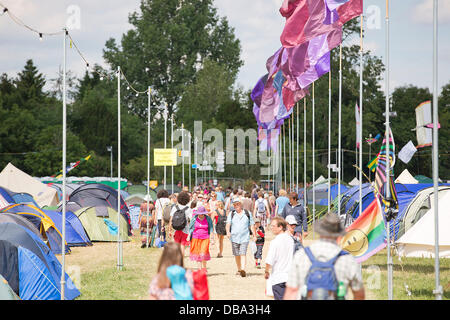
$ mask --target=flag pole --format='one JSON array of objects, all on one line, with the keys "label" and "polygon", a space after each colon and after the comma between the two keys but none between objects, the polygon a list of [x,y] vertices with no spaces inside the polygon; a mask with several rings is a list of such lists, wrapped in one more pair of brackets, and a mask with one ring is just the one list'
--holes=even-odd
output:
[{"label": "flag pole", "polygon": [[150,124],[151,96],[151,89],[149,85],[148,90],[148,112],[147,110],[148,115],[147,119],[148,123],[147,142],[147,201],[146,214],[147,212],[146,226],[147,230],[146,235],[146,246],[148,249],[149,245],[149,197],[150,197],[149,193],[150,185],[149,187],[150,175]]},{"label": "flag pole", "polygon": [[304,153],[304,163],[303,167],[304,171],[304,202],[305,212],[307,212],[307,186],[306,167],[307,163],[306,154],[306,144],[307,146],[306,139],[306,96],[304,99],[304,139],[303,137],[304,145],[303,151]]},{"label": "flag pole", "polygon": [[118,172],[117,199],[118,203],[117,204],[118,226],[118,255],[117,266],[118,270],[122,270],[123,266],[122,259],[122,244],[120,234],[120,228],[121,206],[120,188],[121,166],[121,127],[121,114],[120,103],[121,105],[120,96],[120,85],[121,73],[120,66],[118,66],[117,76],[118,78],[117,88],[118,92]]},{"label": "flag pole", "polygon": [[[171,194],[175,193],[174,192],[174,185],[173,187],[174,181],[174,167],[172,164],[171,169]],[[173,118],[173,113],[170,118],[171,124],[171,147],[173,150],[173,129],[174,125]]]},{"label": "flag pole", "polygon": [[293,108],[291,120],[292,124],[292,192],[295,192],[295,159],[294,161],[295,156],[295,152],[294,135],[294,131],[295,133],[294,126],[295,110],[295,106],[294,104]]},{"label": "flag pole", "polygon": [[328,117],[328,195],[327,199],[328,207],[328,212],[330,212],[331,202],[331,171],[330,167],[331,161],[331,98],[332,94],[331,89],[331,68],[330,66],[329,77],[329,90]]},{"label": "flag pole", "polygon": [[291,146],[292,142],[291,133],[291,116],[289,116],[288,121],[288,135],[289,141],[288,145],[289,149],[289,188],[292,193],[292,150]]},{"label": "flag pole", "polygon": [[[182,158],[182,189],[183,189],[185,185],[184,172],[184,125],[182,122],[182,150],[181,154]],[[173,186],[172,187],[173,189]]]},{"label": "flag pole", "polygon": [[297,150],[296,170],[297,175],[296,176],[297,194],[299,191],[299,104],[297,101],[297,140],[296,144]]},{"label": "flag pole", "polygon": [[[167,147],[167,143],[166,145],[167,139],[167,115],[167,103],[165,104],[164,115],[164,149],[168,148]],[[164,189],[166,189],[166,166],[164,166],[164,179],[163,186],[164,184]]]},{"label": "flag pole", "polygon": [[438,136],[438,122],[439,124],[438,115],[438,1],[434,0],[433,3],[433,145],[433,173],[434,195],[435,240],[435,288],[434,292],[436,300],[442,300],[442,288],[440,284],[439,240],[438,205],[438,181],[439,177]]},{"label": "flag pole", "polygon": [[363,118],[362,114],[363,110],[363,15],[361,14],[361,19],[360,42],[360,85],[359,118],[359,168],[360,166],[359,175],[359,186],[360,184],[359,193],[359,217],[362,213],[362,167],[363,169],[362,162],[362,151],[363,153],[362,132]]},{"label": "flag pole", "polygon": [[62,239],[61,250],[62,258],[61,263],[62,267],[61,272],[61,278],[60,282],[61,288],[61,295],[60,299],[63,300],[65,299],[65,249],[66,229],[65,225],[66,217],[66,125],[66,72],[66,46],[67,32],[66,28],[63,28],[64,33],[63,42],[63,107],[63,137],[62,168],[63,172],[62,183],[63,186],[62,189]]},{"label": "flag pole", "polygon": [[[338,172],[338,199],[341,199],[341,166],[342,168],[341,159],[342,155],[341,154],[341,128],[342,94],[342,43],[340,44],[339,57],[339,102],[338,107],[339,105],[338,118]],[[340,203],[339,201],[338,209],[338,213],[340,216],[341,212],[340,207]]]},{"label": "flag pole", "polygon": [[[389,154],[390,146],[389,148],[390,132],[390,117],[389,96],[390,92],[389,87],[389,0],[386,0],[386,34],[385,38],[386,42],[386,53],[385,86],[386,95],[385,96],[385,121],[386,131],[385,135],[386,145],[386,183],[385,185],[386,199],[390,199],[390,159]],[[387,222],[387,255],[388,287],[388,300],[393,300],[393,263],[391,253],[391,247],[390,230],[391,222],[389,219]]]},{"label": "flag pole", "polygon": [[287,176],[286,165],[286,145],[285,128],[285,124],[283,124],[283,154],[284,172],[284,186],[286,191],[287,189],[287,179],[286,174]]},{"label": "flag pole", "polygon": [[[312,177],[313,197],[313,204],[312,202],[313,208],[313,227],[315,223],[315,211],[316,209],[315,204],[316,206],[315,199],[315,184],[314,186],[315,178],[315,102],[314,85],[314,81],[312,84]],[[314,241],[314,228],[313,229],[312,227],[313,231],[312,237]]]}]

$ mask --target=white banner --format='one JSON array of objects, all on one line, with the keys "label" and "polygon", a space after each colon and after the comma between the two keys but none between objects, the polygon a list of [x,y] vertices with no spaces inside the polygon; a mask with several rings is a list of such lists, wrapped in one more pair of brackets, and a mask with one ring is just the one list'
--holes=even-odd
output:
[{"label": "white banner", "polygon": [[406,164],[410,161],[413,156],[417,151],[417,150],[412,141],[409,141],[401,150],[398,155],[398,158],[404,162]]}]

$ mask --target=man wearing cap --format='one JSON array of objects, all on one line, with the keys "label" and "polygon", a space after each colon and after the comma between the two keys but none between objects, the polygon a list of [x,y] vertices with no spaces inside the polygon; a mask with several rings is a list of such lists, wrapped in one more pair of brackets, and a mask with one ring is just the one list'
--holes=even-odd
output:
[{"label": "man wearing cap", "polygon": [[[342,225],[337,215],[333,213],[329,213],[324,217],[315,223],[314,230],[320,235],[320,239],[311,244],[309,248],[313,256],[318,260],[322,262],[328,261],[336,257],[342,250],[338,244],[337,239],[345,234],[345,230]],[[349,254],[345,254],[338,257],[334,265],[334,269],[338,283],[342,282],[346,288],[352,289],[354,300],[361,300],[365,299],[365,294],[360,266],[356,261],[353,256]],[[312,264],[310,259],[302,247],[295,253],[286,284],[286,289],[284,297],[285,300],[295,300],[301,298],[301,293],[306,283],[306,277]]]},{"label": "man wearing cap", "polygon": [[286,217],[287,227],[287,231],[291,236],[294,242],[294,254],[299,248],[303,247],[299,236],[295,234],[295,227],[296,229],[298,223],[293,215],[290,215]]},{"label": "man wearing cap", "polygon": [[228,216],[226,226],[227,237],[231,240],[232,246],[232,250],[238,271],[242,278],[246,276],[245,267],[246,269],[246,255],[247,249],[250,239],[250,229],[252,233],[253,240],[256,241],[256,233],[252,214],[242,209],[242,204],[240,198],[236,197],[232,202],[234,209]]}]

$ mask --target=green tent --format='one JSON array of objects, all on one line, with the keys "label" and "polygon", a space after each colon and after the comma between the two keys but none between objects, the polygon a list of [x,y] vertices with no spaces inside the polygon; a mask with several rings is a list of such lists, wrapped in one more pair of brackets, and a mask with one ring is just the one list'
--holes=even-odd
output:
[{"label": "green tent", "polygon": [[[118,240],[117,233],[118,212],[109,207],[98,207],[88,207],[80,209],[75,213],[81,222],[87,234],[91,241],[97,241],[114,242]],[[128,232],[128,227],[127,222],[124,217],[120,214],[120,235],[122,241],[129,241]]]},{"label": "green tent", "polygon": [[7,280],[0,274],[0,300],[21,300],[11,288],[9,285]]}]

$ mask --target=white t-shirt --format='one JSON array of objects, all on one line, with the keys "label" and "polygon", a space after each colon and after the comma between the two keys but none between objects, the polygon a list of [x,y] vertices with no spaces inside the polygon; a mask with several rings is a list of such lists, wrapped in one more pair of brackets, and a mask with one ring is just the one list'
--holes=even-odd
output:
[{"label": "white t-shirt", "polygon": [[156,212],[156,216],[157,220],[162,220],[163,218],[163,209],[165,205],[170,203],[170,199],[168,198],[160,198],[156,200],[155,208]]},{"label": "white t-shirt", "polygon": [[177,204],[173,206],[173,207],[170,214],[170,218],[171,216],[172,218],[177,209],[177,205],[181,211],[182,210],[185,208],[189,208],[185,210],[185,214],[187,222],[185,227],[183,228],[182,232],[186,234],[189,234],[189,222],[192,218],[192,211],[190,208],[190,206],[186,205]]},{"label": "white t-shirt", "polygon": [[286,282],[288,280],[288,276],[292,262],[293,258],[294,246],[294,242],[291,236],[287,232],[283,232],[275,237],[270,243],[269,250],[265,262],[271,265],[272,269],[270,277],[271,283],[273,285],[280,283]]}]

